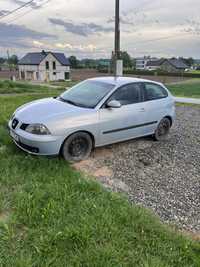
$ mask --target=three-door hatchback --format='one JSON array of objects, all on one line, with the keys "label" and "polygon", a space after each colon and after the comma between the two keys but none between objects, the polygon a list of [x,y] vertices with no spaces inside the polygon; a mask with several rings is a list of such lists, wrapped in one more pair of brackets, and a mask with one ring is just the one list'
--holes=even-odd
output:
[{"label": "three-door hatchback", "polygon": [[175,118],[175,109],[174,100],[170,93],[165,86],[159,83],[147,80],[133,78],[123,77],[116,78],[112,77],[97,78],[89,79],[78,84],[55,98],[47,98],[31,102],[20,107],[15,111],[9,123],[10,135],[18,147],[29,153],[40,155],[57,155],[61,153],[67,161],[79,161],[88,157],[94,147],[98,147],[138,137],[152,135],[157,140],[162,140],[166,138],[173,123]]}]

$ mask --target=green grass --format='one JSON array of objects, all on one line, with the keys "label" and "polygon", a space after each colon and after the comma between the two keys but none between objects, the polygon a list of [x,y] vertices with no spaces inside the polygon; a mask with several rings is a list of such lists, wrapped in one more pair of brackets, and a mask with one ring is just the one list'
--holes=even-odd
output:
[{"label": "green grass", "polygon": [[196,98],[200,98],[200,79],[193,79],[195,80],[190,80],[183,82],[167,86],[171,92],[174,96],[187,97]]},{"label": "green grass", "polygon": [[[0,80],[0,94],[11,94],[30,93],[47,93],[56,92],[60,92],[65,90],[65,86],[63,86],[61,85],[56,88],[53,88],[47,85],[37,85],[26,82],[15,82],[7,80]],[[70,83],[69,86],[71,85]]]},{"label": "green grass", "polygon": [[108,192],[95,182],[84,178],[61,159],[57,158],[50,159],[30,156],[18,150],[11,141],[6,130],[6,122],[16,107],[28,101],[39,98],[39,95],[27,96],[0,97],[0,105],[1,109],[0,116],[0,267],[45,267],[50,266],[55,267],[74,266],[93,267],[97,266],[108,267],[124,266],[159,267],[193,267],[200,267],[200,244],[182,236],[161,223],[149,211],[137,206],[133,206],[121,195]]},{"label": "green grass", "polygon": [[191,70],[186,73],[199,74],[200,74],[200,70]]},{"label": "green grass", "polygon": [[50,82],[50,85],[52,85],[61,87],[66,88],[67,87],[71,87],[77,84],[77,81],[53,81],[55,82]]}]

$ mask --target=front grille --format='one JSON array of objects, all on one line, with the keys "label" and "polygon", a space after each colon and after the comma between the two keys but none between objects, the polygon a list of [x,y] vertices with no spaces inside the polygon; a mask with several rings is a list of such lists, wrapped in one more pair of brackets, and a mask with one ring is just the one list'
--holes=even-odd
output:
[{"label": "front grille", "polygon": [[15,117],[12,122],[12,128],[15,129],[16,129],[16,128],[19,123],[19,122]]},{"label": "front grille", "polygon": [[18,145],[22,148],[32,153],[39,153],[39,148],[29,146],[29,145],[24,144],[20,142],[17,142]]}]

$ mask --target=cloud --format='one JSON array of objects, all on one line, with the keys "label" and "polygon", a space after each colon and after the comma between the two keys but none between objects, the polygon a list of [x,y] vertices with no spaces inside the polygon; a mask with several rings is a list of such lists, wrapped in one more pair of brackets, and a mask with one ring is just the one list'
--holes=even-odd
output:
[{"label": "cloud", "polygon": [[25,26],[18,25],[14,24],[10,24],[0,23],[0,36],[2,36],[4,37],[0,39],[0,43],[2,39],[14,39],[12,40],[27,38],[51,38],[55,37],[55,35],[44,33],[36,31],[30,29]]},{"label": "cloud", "polygon": [[9,11],[5,10],[0,10],[0,17],[9,13]]},{"label": "cloud", "polygon": [[82,36],[87,37],[91,35],[102,33],[106,33],[113,32],[113,27],[106,27],[93,23],[84,23],[76,24],[70,21],[66,22],[60,19],[50,18],[49,17],[49,21],[53,24],[55,25],[64,27],[64,29],[68,32],[78,35]]},{"label": "cloud", "polygon": [[63,43],[59,42],[55,43],[43,42],[36,40],[34,40],[33,43],[34,47],[38,47],[38,48],[54,50],[56,49],[63,50],[67,50],[71,52],[82,52],[80,51],[87,52],[92,52],[97,50],[97,48],[94,44],[82,45],[75,45],[68,43]]},{"label": "cloud", "polygon": [[30,42],[31,39],[39,39],[52,38],[56,36],[45,33],[35,31],[28,28],[24,26],[12,24],[10,25],[4,23],[0,23],[0,36],[3,36],[3,38],[0,38],[0,46],[3,47],[8,47],[25,48],[32,47],[31,43]]},{"label": "cloud", "polygon": [[[123,16],[120,16],[120,23],[126,25],[132,25],[133,27],[134,23],[133,20],[130,19],[125,16],[121,15]],[[114,23],[115,21],[115,17],[112,17],[108,19],[107,22],[108,23]]]}]

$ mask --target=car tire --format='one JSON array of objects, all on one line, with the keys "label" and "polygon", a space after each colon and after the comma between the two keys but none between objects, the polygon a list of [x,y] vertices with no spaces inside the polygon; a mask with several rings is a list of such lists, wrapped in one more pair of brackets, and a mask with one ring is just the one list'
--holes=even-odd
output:
[{"label": "car tire", "polygon": [[163,118],[158,125],[156,130],[154,136],[153,136],[155,141],[163,141],[167,139],[169,132],[170,132],[171,124],[170,120],[167,118]]},{"label": "car tire", "polygon": [[71,162],[78,162],[87,159],[91,153],[93,146],[93,144],[92,139],[88,133],[82,132],[78,132],[71,135],[71,136],[66,139],[62,147],[62,154],[65,160]]}]

